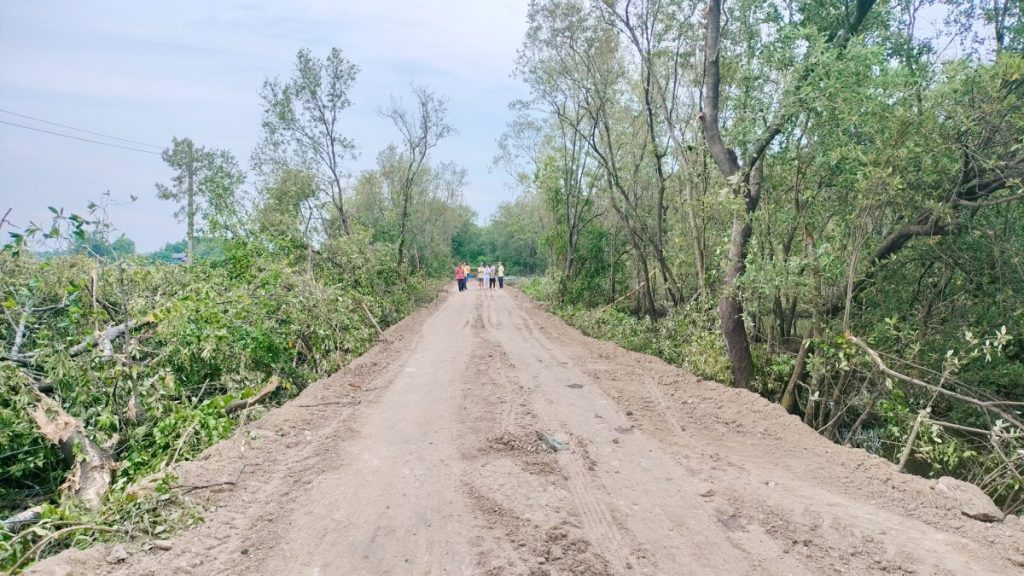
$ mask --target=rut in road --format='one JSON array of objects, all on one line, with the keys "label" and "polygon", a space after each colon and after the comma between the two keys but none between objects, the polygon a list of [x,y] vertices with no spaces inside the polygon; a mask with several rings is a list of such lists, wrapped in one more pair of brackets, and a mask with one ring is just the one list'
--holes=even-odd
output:
[{"label": "rut in road", "polygon": [[[473,290],[443,295],[435,304],[389,329],[383,342],[338,374],[318,383],[178,471],[183,485],[205,485],[237,476],[237,485],[193,492],[205,508],[205,523],[173,539],[170,550],[139,552],[114,567],[103,562],[103,549],[59,555],[35,568],[36,573],[61,574],[71,565],[77,574],[552,574],[1019,574],[1024,553],[1024,532],[1018,524],[984,524],[961,517],[953,505],[933,499],[929,481],[896,473],[894,466],[861,451],[834,446],[756,395],[702,381],[660,361],[584,337],[512,290]],[[553,454],[537,439],[538,430],[568,442],[569,449]]]}]

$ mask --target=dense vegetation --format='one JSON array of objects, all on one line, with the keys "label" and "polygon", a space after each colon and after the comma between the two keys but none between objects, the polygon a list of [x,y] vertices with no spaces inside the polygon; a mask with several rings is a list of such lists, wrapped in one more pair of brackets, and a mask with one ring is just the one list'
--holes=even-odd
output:
[{"label": "dense vegetation", "polygon": [[500,144],[499,163],[517,176],[522,188],[506,227],[530,234],[548,273],[527,289],[585,331],[670,360],[708,378],[756,390],[834,441],[862,447],[919,474],[958,476],[983,486],[1007,512],[1024,510],[1024,289],[1024,25],[1020,3],[837,1],[533,0],[516,73],[532,90]]},{"label": "dense vegetation", "polygon": [[116,233],[106,214],[114,200],[107,194],[79,214],[54,207],[52,222],[11,231],[0,257],[0,519],[23,518],[0,529],[0,570],[20,570],[36,558],[71,545],[85,545],[98,538],[161,537],[198,519],[194,512],[179,505],[166,470],[229,435],[250,413],[287,399],[364,351],[385,328],[437,293],[433,273],[450,271],[456,230],[469,228],[476,215],[461,202],[465,172],[454,164],[431,162],[430,147],[453,130],[445,122],[445,99],[418,87],[411,113],[396,100],[389,112],[403,142],[380,152],[379,167],[361,174],[353,190],[342,168],[354,144],[337,131],[358,69],[335,49],[324,60],[300,51],[293,78],[264,85],[264,138],[253,154],[251,174],[241,169],[229,151],[204,148],[188,138],[175,138],[162,157],[175,176],[156,186],[156,195],[175,204],[187,238],[149,255],[136,255],[134,242]]}]

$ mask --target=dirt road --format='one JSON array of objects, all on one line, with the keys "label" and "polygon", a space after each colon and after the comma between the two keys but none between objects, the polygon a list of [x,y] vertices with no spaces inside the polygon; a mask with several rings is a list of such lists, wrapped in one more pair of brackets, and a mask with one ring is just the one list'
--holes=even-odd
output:
[{"label": "dirt road", "polygon": [[[171,550],[138,551],[114,566],[104,560],[109,549],[62,555],[39,566],[39,573],[340,575],[344,574],[672,574],[1021,574],[1024,555],[1024,528],[1018,523],[984,524],[961,516],[954,506],[934,497],[929,480],[898,474],[889,462],[829,443],[757,395],[700,380],[658,360],[585,338],[514,291],[474,290],[450,294],[386,332],[386,340],[343,371],[319,383],[179,470],[182,485],[195,487],[237,479],[237,483],[193,490],[190,494],[206,508],[204,524],[171,540]],[[568,449],[553,454],[537,439],[538,430],[566,442]]]}]

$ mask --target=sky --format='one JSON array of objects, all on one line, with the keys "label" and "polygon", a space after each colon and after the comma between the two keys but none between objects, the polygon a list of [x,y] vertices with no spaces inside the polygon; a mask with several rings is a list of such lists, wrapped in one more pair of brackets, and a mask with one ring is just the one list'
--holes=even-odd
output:
[{"label": "sky", "polygon": [[[351,96],[354,105],[343,113],[343,133],[356,141],[360,156],[348,166],[353,174],[373,166],[378,151],[400,137],[393,125],[379,114],[393,95],[411,100],[410,84],[426,85],[449,99],[449,119],[458,132],[433,151],[434,161],[452,160],[467,168],[470,176],[465,198],[483,223],[500,203],[513,197],[510,178],[491,166],[499,138],[511,116],[507,103],[527,95],[527,88],[512,77],[515,56],[526,28],[526,0],[297,0],[270,2],[252,0],[151,2],[54,0],[42,2],[0,2],[0,180],[0,216],[10,208],[14,225],[48,222],[48,205],[85,214],[86,205],[109,191],[112,201],[139,200],[110,207],[109,217],[118,231],[136,241],[138,251],[151,251],[184,237],[184,225],[174,221],[172,204],[156,199],[154,183],[167,181],[172,174],[157,154],[82,142],[13,126],[4,121],[158,153],[174,136],[189,137],[204,147],[230,149],[244,166],[260,137],[260,88],[266,77],[290,78],[296,52],[305,47],[321,58],[335,45],[361,69]],[[145,144],[106,139],[16,116],[12,112]]]}]

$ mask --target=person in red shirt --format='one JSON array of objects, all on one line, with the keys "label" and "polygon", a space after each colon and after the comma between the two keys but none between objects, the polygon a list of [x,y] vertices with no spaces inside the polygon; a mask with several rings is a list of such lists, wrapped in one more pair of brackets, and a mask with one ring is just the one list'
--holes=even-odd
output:
[{"label": "person in red shirt", "polygon": [[466,277],[464,264],[461,263],[456,266],[455,271],[455,278],[457,282],[458,289],[460,292],[466,290]]}]

